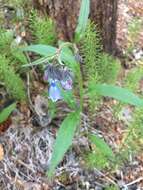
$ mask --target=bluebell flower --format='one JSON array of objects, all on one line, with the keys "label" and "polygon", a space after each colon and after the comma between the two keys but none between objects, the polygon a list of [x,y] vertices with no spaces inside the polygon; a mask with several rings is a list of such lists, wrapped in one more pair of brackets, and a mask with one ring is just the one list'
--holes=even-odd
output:
[{"label": "bluebell flower", "polygon": [[58,100],[62,99],[60,88],[59,89],[58,85],[56,81],[52,81],[50,84],[49,91],[49,98],[54,102],[58,101]]},{"label": "bluebell flower", "polygon": [[62,80],[62,69],[61,69],[57,66],[49,64],[46,68],[44,74],[44,80],[48,81],[52,79],[53,80],[58,80],[58,81]]},{"label": "bluebell flower", "polygon": [[60,81],[61,83],[62,88],[65,90],[72,90],[72,79],[68,78],[70,79]]},{"label": "bluebell flower", "polygon": [[44,76],[45,77],[43,77],[46,82],[47,80],[50,85],[49,90],[49,98],[54,102],[55,102],[60,99],[62,99],[61,90],[64,89],[65,91],[70,90],[72,89],[73,77],[71,72],[66,68],[62,68],[58,66],[50,64],[45,68]]},{"label": "bluebell flower", "polygon": [[72,89],[73,77],[71,73],[69,72],[71,71],[69,71],[65,69],[64,71],[63,69],[63,76],[61,82],[60,80],[61,85],[64,90],[71,90]]}]

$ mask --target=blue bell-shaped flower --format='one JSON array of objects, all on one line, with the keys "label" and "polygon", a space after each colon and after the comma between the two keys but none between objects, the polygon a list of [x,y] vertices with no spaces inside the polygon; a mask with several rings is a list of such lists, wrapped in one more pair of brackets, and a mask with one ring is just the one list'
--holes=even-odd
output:
[{"label": "blue bell-shaped flower", "polygon": [[54,102],[58,101],[58,100],[62,99],[61,93],[60,89],[57,84],[56,81],[52,81],[50,84],[49,91],[49,98]]}]

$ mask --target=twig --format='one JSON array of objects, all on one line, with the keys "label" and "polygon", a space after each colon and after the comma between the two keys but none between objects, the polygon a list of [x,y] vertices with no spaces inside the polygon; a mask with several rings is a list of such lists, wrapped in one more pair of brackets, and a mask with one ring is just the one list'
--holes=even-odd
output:
[{"label": "twig", "polygon": [[124,185],[124,187],[127,187],[134,184],[139,182],[143,180],[143,177],[141,177],[129,183]]},{"label": "twig", "polygon": [[118,184],[110,178],[103,173],[97,169],[95,169],[98,173],[106,179],[108,180],[106,181],[108,181],[116,186],[118,186]]},{"label": "twig", "polygon": [[17,160],[18,163],[24,166],[28,169],[32,171],[34,173],[36,172],[30,167],[21,160]]}]

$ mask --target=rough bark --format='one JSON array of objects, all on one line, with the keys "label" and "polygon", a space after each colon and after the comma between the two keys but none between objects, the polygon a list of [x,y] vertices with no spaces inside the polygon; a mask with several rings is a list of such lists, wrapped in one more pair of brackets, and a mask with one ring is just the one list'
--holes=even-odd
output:
[{"label": "rough bark", "polygon": [[104,50],[107,52],[112,53],[114,54],[116,49],[116,42],[115,44],[116,38],[116,28],[117,14],[117,10],[118,0],[91,0],[91,19],[98,25],[102,35],[103,43]]},{"label": "rough bark", "polygon": [[[57,29],[59,36],[60,39],[65,40],[71,40],[73,37],[74,32],[77,22],[77,20],[79,12],[80,4],[81,0],[33,0],[33,3],[36,8],[41,10],[46,13],[54,19],[56,23]],[[102,37],[103,41],[103,46],[105,51],[114,54],[116,47],[115,41],[116,37],[116,28],[117,12],[117,8],[118,0],[91,0],[91,12],[90,17],[98,26],[101,32]]]}]

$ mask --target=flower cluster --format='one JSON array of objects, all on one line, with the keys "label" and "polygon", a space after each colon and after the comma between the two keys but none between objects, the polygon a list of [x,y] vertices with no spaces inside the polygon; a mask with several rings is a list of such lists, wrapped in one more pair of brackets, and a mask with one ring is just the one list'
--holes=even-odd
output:
[{"label": "flower cluster", "polygon": [[72,89],[73,77],[70,71],[66,68],[59,68],[59,66],[54,66],[50,64],[46,67],[44,74],[44,80],[48,81],[50,85],[49,90],[49,98],[54,102],[58,101],[58,100],[62,99],[61,90],[61,89],[66,90],[70,90]]}]

